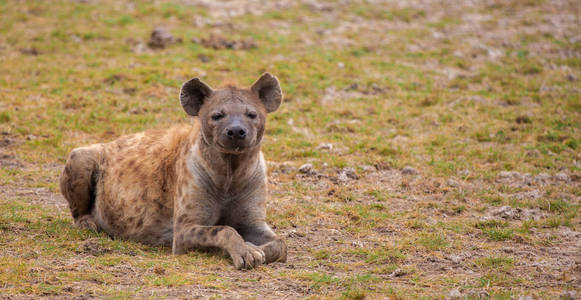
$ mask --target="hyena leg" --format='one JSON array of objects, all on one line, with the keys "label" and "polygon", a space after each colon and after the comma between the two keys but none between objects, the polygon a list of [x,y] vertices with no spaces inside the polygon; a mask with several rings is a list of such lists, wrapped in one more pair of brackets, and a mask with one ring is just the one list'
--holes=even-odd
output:
[{"label": "hyena leg", "polygon": [[172,249],[174,254],[182,254],[194,249],[206,247],[217,247],[226,250],[231,257],[236,268],[239,269],[246,269],[253,268],[265,262],[265,253],[258,247],[250,243],[245,242],[235,229],[229,226],[213,226],[191,225],[182,225],[174,230],[173,245]]},{"label": "hyena leg", "polygon": [[98,162],[100,158],[100,148],[96,146],[75,148],[70,154],[60,178],[60,188],[63,195],[67,200],[76,225],[81,228],[85,228],[97,231],[99,228],[96,223],[94,218],[91,214],[91,210],[94,205],[95,199],[95,191],[96,179],[98,168]]},{"label": "hyena leg", "polygon": [[260,247],[265,254],[266,263],[277,262],[286,262],[287,256],[287,247],[285,242],[281,239],[277,237],[267,224],[265,222],[251,226],[246,226],[239,229],[239,230],[245,241],[247,241]]}]

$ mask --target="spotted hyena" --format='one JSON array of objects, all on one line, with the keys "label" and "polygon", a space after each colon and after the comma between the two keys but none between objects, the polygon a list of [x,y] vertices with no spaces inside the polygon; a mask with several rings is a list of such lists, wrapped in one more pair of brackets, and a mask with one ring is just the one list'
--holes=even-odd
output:
[{"label": "spotted hyena", "polygon": [[267,113],[277,110],[282,100],[282,92],[277,78],[265,72],[249,89],[230,86],[214,90],[196,77],[182,85],[179,101],[188,115],[197,117],[193,126],[174,127],[168,130],[151,131],[125,136],[112,142],[77,148],[71,152],[60,180],[61,191],[68,202],[76,225],[105,232],[113,237],[133,240],[152,245],[165,245],[172,248],[173,254],[181,254],[191,250],[206,247],[218,247],[228,252],[236,268],[252,268],[264,263],[286,260],[287,249],[285,243],[275,235],[265,221],[265,202],[267,198],[267,176],[265,159],[260,149],[263,138]]}]

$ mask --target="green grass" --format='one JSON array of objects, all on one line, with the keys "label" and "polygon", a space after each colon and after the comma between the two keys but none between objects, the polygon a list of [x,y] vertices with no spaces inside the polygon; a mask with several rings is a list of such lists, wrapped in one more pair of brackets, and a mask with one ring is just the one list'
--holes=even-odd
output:
[{"label": "green grass", "polygon": [[[93,296],[99,298],[276,297],[344,299],[383,298],[445,298],[451,289],[459,287],[465,297],[482,292],[499,299],[531,295],[537,298],[554,298],[570,287],[564,279],[570,271],[556,268],[568,253],[580,252],[568,231],[580,231],[580,189],[581,100],[578,86],[581,75],[580,44],[570,38],[581,35],[580,27],[563,14],[580,15],[581,7],[569,3],[555,11],[551,1],[520,0],[507,2],[459,4],[454,7],[435,2],[406,5],[352,1],[293,2],[282,8],[271,3],[219,2],[206,5],[160,1],[74,1],[24,2],[0,1],[0,228],[0,294],[20,298]],[[230,80],[249,86],[265,70],[278,76],[286,99],[276,113],[269,115],[263,151],[269,163],[271,197],[266,218],[289,245],[289,263],[264,266],[249,272],[234,272],[229,259],[215,250],[174,257],[169,249],[146,246],[76,229],[59,191],[57,180],[69,151],[74,147],[112,140],[124,134],[190,123],[178,102],[179,86],[196,75],[215,88]],[[249,50],[211,49],[191,41],[207,38],[212,33],[231,39],[254,39],[258,47]],[[163,26],[183,41],[161,50],[138,51],[136,44],[146,44],[154,24]],[[505,219],[489,215],[492,210],[506,205],[523,211],[518,217]],[[341,168],[353,167],[360,179],[343,182],[336,180]],[[549,265],[546,270],[536,271],[523,253],[531,252]],[[311,162],[321,177],[302,176],[296,169]],[[524,177],[503,181],[498,178],[501,171],[517,171]],[[401,175],[404,166],[416,168],[418,175]],[[535,180],[542,172],[550,175],[547,183]],[[570,176],[567,182],[552,177],[561,172]],[[546,21],[555,19],[564,24],[546,27]],[[333,149],[319,149],[321,143],[332,143]],[[537,283],[547,288],[535,289]]]},{"label": "green grass", "polygon": [[507,228],[508,224],[507,222],[503,222],[496,220],[491,220],[489,221],[485,221],[477,223],[476,227],[482,230],[482,231],[490,240],[495,241],[501,241],[510,240],[513,235],[513,229]]},{"label": "green grass", "polygon": [[514,230],[510,229],[488,228],[490,229],[483,229],[483,232],[487,235],[490,240],[497,241],[501,241],[510,240],[513,235],[513,231]]},{"label": "green grass", "polygon": [[417,239],[417,243],[428,250],[439,250],[449,246],[449,243],[445,236],[441,234],[435,234],[429,233],[431,234],[421,234],[418,240]]}]

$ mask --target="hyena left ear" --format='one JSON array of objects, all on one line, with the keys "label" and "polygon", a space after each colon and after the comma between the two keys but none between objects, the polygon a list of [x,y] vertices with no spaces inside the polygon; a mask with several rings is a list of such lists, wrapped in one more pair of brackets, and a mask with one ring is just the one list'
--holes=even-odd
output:
[{"label": "hyena left ear", "polygon": [[265,73],[251,86],[251,90],[256,93],[262,102],[266,109],[268,113],[276,111],[280,105],[282,100],[282,91],[278,79],[274,76],[269,73]]},{"label": "hyena left ear", "polygon": [[197,116],[201,107],[204,102],[213,92],[212,88],[203,82],[198,78],[193,78],[182,85],[180,93],[180,101],[183,108],[190,116]]}]

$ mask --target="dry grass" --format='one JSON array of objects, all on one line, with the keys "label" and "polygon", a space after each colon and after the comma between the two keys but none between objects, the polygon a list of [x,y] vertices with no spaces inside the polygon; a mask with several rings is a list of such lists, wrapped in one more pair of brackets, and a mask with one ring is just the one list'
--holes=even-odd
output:
[{"label": "dry grass", "polygon": [[[220,2],[30,1],[0,1],[0,294],[21,298],[55,297],[143,298],[250,298],[444,298],[455,288],[464,297],[510,298],[525,295],[550,299],[581,287],[580,229],[581,185],[581,104],[579,84],[581,75],[581,7],[573,1],[449,1],[324,2],[314,1],[262,4],[245,0]],[[246,86],[265,70],[276,74],[282,82],[287,102],[269,120],[264,151],[269,162],[272,199],[268,206],[269,220],[290,244],[289,263],[268,265],[249,272],[235,271],[226,256],[212,252],[172,256],[167,249],[150,247],[75,229],[55,183],[67,153],[75,146],[110,140],[127,133],[188,121],[176,100],[179,84],[196,75],[213,84],[233,78]],[[163,49],[150,49],[147,44],[150,32],[160,24],[178,39]],[[298,173],[299,165],[313,163],[314,173]]]}]

